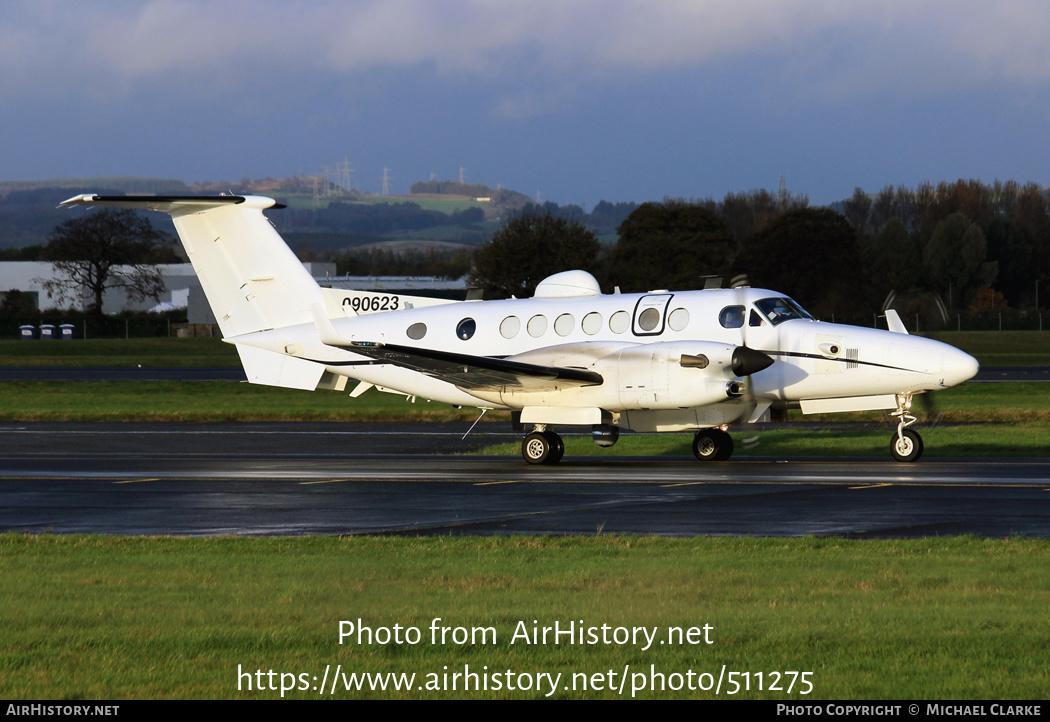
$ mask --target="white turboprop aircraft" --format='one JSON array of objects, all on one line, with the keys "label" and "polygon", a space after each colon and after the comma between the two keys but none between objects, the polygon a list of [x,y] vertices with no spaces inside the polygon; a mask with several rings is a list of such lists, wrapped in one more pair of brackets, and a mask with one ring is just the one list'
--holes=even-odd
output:
[{"label": "white turboprop aircraft", "polygon": [[734,448],[727,427],[760,419],[772,407],[800,406],[804,414],[889,409],[898,422],[891,444],[892,456],[901,461],[916,461],[924,449],[910,410],[914,394],[951,387],[972,378],[978,370],[976,359],[949,345],[908,334],[895,310],[886,312],[888,331],[816,321],[792,299],[775,292],[755,288],[603,295],[591,274],[573,269],[542,280],[532,298],[459,302],[387,293],[321,288],[306,271],[262,212],[282,205],[260,196],[114,196],[80,195],[62,204],[150,209],[170,214],[227,342],[236,345],[249,382],[290,388],[344,390],[349,377],[361,381],[349,395],[354,398],[370,388],[482,409],[510,409],[519,423],[533,426],[522,442],[522,454],[528,463],[558,463],[565,449],[552,425],[589,426],[598,445],[612,446],[621,429],[650,432],[695,431],[693,453],[701,460],[726,460]]}]

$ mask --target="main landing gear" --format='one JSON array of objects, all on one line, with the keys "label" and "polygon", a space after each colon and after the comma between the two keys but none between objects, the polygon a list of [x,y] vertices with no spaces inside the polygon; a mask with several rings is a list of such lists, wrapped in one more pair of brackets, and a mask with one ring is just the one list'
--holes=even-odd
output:
[{"label": "main landing gear", "polygon": [[545,464],[552,465],[560,462],[564,454],[564,444],[560,436],[552,431],[547,431],[545,425],[536,425],[531,433],[525,436],[522,443],[522,456],[529,464]]},{"label": "main landing gear", "polygon": [[897,431],[891,440],[891,453],[896,460],[902,462],[914,462],[920,458],[924,449],[922,438],[918,433],[908,428],[916,421],[916,417],[910,413],[912,402],[912,394],[900,394],[896,396],[897,410],[890,415],[898,419]]},{"label": "main landing gear", "polygon": [[729,433],[719,428],[709,428],[698,431],[695,435],[692,446],[693,452],[697,459],[704,461],[721,461],[728,460],[732,454],[734,447],[732,439]]}]

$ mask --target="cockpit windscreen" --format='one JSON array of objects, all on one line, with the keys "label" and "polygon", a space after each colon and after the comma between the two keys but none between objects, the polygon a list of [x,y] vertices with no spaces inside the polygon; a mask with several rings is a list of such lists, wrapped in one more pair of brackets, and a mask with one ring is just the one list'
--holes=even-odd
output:
[{"label": "cockpit windscreen", "polygon": [[794,319],[804,319],[813,320],[812,316],[791,299],[786,297],[761,299],[754,304],[774,326],[784,321]]}]

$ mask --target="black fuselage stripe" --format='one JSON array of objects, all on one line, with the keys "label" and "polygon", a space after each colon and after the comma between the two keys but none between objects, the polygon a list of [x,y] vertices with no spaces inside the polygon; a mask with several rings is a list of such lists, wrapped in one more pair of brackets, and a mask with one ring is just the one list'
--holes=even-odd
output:
[{"label": "black fuselage stripe", "polygon": [[914,369],[866,361],[859,359],[837,358],[830,358],[824,355],[799,352],[773,351],[763,350],[762,353],[773,356],[800,358],[829,361],[844,363],[851,363],[873,367],[913,373],[926,373]]},{"label": "black fuselage stripe", "polygon": [[[918,370],[896,366],[871,362],[858,359],[830,358],[822,355],[797,352],[776,351],[762,350],[761,352],[771,356],[801,358],[846,363],[853,363],[872,367],[912,373],[926,373]],[[389,361],[372,359],[367,361],[328,361],[316,359],[303,359],[329,366],[358,366],[381,365],[396,365]],[[347,351],[356,352],[352,347],[346,347]],[[501,359],[506,357],[493,356],[494,359]]]}]

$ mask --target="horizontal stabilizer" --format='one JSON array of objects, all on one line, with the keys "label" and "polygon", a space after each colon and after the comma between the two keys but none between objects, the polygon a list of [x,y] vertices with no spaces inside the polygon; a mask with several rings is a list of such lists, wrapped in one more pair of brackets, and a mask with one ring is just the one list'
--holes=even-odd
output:
[{"label": "horizontal stabilizer", "polygon": [[[232,195],[220,196],[180,196],[176,195],[160,196],[110,196],[91,194],[82,194],[61,202],[62,206],[85,205],[150,210],[172,214],[182,212],[199,212],[206,209],[224,206],[244,204],[249,197]],[[267,207],[275,209],[286,208],[284,204],[272,202]]]}]

